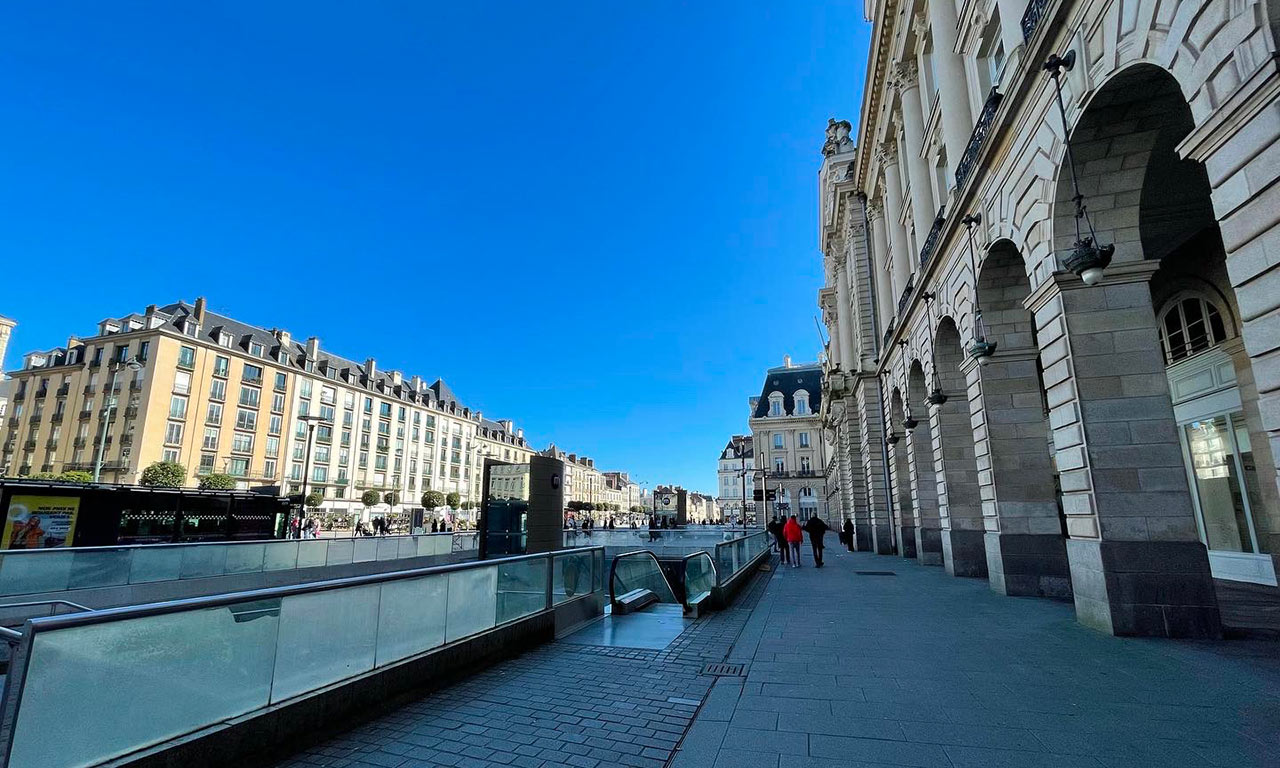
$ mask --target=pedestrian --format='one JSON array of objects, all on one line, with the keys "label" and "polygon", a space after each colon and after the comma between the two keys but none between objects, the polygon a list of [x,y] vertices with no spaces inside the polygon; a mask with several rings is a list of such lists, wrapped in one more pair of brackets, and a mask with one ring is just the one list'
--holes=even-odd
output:
[{"label": "pedestrian", "polygon": [[844,542],[850,552],[855,551],[854,531],[854,527],[851,519],[846,518],[843,528]]},{"label": "pedestrian", "polygon": [[789,551],[783,533],[783,523],[776,514],[767,525],[766,530],[773,535],[776,544],[780,554],[780,564],[784,565],[789,564]]},{"label": "pedestrian", "polygon": [[649,541],[652,542],[656,541],[660,535],[658,531],[658,523],[656,515],[650,517],[649,524]]},{"label": "pedestrian", "polygon": [[824,536],[828,529],[826,523],[815,513],[805,524],[804,529],[809,535],[812,550],[815,563],[815,567],[819,568],[823,567]]},{"label": "pedestrian", "polygon": [[783,527],[783,534],[788,546],[792,568],[800,567],[800,547],[803,540],[803,531],[799,524],[795,515],[791,515]]}]

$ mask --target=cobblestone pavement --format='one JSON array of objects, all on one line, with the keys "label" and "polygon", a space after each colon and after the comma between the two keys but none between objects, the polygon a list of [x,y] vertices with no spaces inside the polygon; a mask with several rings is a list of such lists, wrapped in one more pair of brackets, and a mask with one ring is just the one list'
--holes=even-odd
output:
[{"label": "cobblestone pavement", "polygon": [[518,766],[529,768],[628,766],[660,768],[668,762],[715,678],[700,674],[707,663],[723,661],[767,584],[766,574],[758,576],[730,609],[700,617],[663,651],[551,643],[500,663],[468,679],[326,741],[280,764],[280,768],[383,766],[387,768],[425,768],[429,766]]},{"label": "cobblestone pavement", "polygon": [[983,580],[952,578],[943,571],[894,557],[828,550],[827,568],[779,569],[731,650],[729,660],[748,664],[746,678],[719,678],[681,744],[672,768],[888,768],[895,765],[934,768],[1175,768],[1280,766],[1280,643],[1253,641],[1197,642],[1112,638],[1077,624],[1071,604],[996,595]]}]

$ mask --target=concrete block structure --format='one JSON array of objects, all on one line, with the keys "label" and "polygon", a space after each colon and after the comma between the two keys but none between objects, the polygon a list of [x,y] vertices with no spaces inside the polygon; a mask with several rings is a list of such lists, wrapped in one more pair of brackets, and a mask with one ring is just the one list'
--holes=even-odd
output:
[{"label": "concrete block structure", "polygon": [[867,0],[873,35],[859,125],[831,119],[821,154],[819,227],[827,281],[818,298],[830,336],[823,403],[823,426],[834,434],[834,496],[855,524],[857,548],[918,559],[957,576],[984,578],[1002,594],[1074,600],[1079,621],[1108,633],[1215,638],[1221,630],[1214,580],[1275,586],[1280,537],[1280,490],[1275,456],[1280,447],[1280,197],[1280,73],[1275,5],[1259,2],[1123,0]]}]

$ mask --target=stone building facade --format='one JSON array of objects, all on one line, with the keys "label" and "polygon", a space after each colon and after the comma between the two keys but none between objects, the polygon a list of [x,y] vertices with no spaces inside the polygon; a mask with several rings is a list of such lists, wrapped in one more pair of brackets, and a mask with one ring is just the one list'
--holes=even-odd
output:
[{"label": "stone building facade", "polygon": [[873,37],[859,125],[832,120],[822,151],[820,233],[828,283],[818,296],[831,337],[823,422],[833,435],[838,503],[855,519],[858,547],[944,566],[953,575],[985,578],[1002,594],[1072,598],[1081,622],[1116,635],[1215,636],[1221,632],[1213,578],[1275,585],[1280,536],[1276,454],[1280,449],[1280,234],[1280,78],[1276,4],[1243,0],[867,0]]},{"label": "stone building facade", "polygon": [[781,367],[767,369],[760,396],[749,399],[751,409],[749,424],[752,435],[756,487],[775,494],[774,500],[765,502],[760,507],[766,519],[776,515],[796,515],[802,521],[819,514],[830,522],[836,511],[825,508],[827,452],[820,415],[823,407],[823,367],[817,363],[794,364],[788,356]]},{"label": "stone building facade", "polygon": [[754,490],[754,443],[749,435],[733,435],[719,454],[717,468],[717,505],[726,518],[742,523],[749,523],[754,517],[756,504],[753,500]]}]

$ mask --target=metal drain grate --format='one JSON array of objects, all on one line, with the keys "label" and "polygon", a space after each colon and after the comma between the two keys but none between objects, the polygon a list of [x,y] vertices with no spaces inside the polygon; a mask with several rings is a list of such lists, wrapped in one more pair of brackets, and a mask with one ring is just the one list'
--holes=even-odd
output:
[{"label": "metal drain grate", "polygon": [[745,664],[710,663],[703,669],[703,674],[719,676],[744,676]]},{"label": "metal drain grate", "polygon": [[884,571],[855,571],[855,575],[868,576],[896,576],[896,572]]}]

